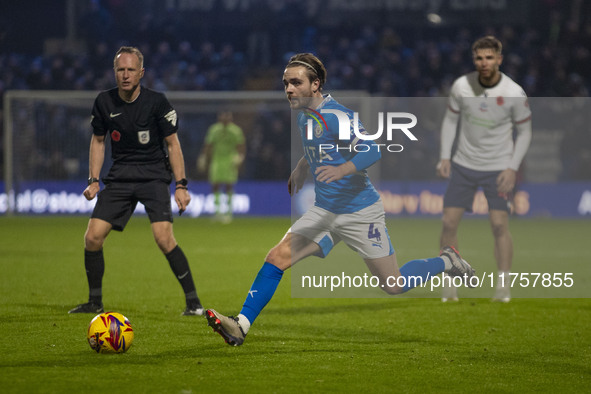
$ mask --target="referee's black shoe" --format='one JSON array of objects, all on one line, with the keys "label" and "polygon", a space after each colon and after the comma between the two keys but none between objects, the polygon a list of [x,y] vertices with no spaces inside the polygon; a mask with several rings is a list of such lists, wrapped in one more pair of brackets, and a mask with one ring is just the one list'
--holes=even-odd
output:
[{"label": "referee's black shoe", "polygon": [[100,304],[96,304],[92,302],[88,302],[88,303],[81,304],[72,309],[68,312],[69,314],[78,313],[103,313],[104,311],[102,303]]},{"label": "referee's black shoe", "polygon": [[204,309],[202,305],[198,303],[193,305],[188,305],[182,314],[184,316],[203,316],[204,314]]}]

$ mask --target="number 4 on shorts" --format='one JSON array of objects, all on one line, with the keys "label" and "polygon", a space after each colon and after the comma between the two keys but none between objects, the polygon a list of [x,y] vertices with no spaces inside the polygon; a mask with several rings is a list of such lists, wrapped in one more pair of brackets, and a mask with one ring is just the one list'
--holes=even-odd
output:
[{"label": "number 4 on shorts", "polygon": [[369,239],[376,239],[377,242],[381,241],[381,234],[376,226],[376,228],[374,228],[374,224],[373,223],[369,225],[368,236]]}]

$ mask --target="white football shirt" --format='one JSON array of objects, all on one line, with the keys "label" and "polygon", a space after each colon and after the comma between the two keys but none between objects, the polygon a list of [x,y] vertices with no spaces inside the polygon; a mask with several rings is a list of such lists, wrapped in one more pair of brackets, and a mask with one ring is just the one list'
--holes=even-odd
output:
[{"label": "white football shirt", "polygon": [[[500,171],[509,168],[517,170],[526,152],[531,136],[531,127],[528,135],[522,136],[528,140],[526,144],[513,143],[513,126],[531,121],[531,113],[526,95],[522,88],[505,74],[501,72],[501,78],[497,84],[489,88],[480,84],[477,71],[459,77],[452,86],[448,103],[448,110],[460,115],[461,121],[457,149],[453,158],[454,162],[467,168],[480,171]],[[445,127],[445,121],[442,130],[441,159],[447,159],[451,158],[451,151],[455,134],[455,127]]]}]

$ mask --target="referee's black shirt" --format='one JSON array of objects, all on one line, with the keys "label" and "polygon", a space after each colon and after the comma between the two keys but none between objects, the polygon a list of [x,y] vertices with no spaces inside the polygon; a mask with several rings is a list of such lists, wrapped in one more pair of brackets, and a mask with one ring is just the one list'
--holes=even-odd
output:
[{"label": "referee's black shirt", "polygon": [[118,87],[100,93],[95,100],[91,123],[94,134],[98,136],[109,136],[111,141],[113,165],[109,173],[103,180],[107,183],[111,181],[144,181],[158,179],[170,182],[171,176],[168,164],[164,138],[177,132],[177,114],[163,93],[157,92],[141,86],[140,94],[135,101],[128,103],[121,99],[118,94]]}]

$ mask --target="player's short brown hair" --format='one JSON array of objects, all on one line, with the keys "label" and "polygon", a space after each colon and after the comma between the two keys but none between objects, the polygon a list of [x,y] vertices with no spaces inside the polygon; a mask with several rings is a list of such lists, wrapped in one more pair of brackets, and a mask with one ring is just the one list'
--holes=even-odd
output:
[{"label": "player's short brown hair", "polygon": [[118,56],[122,53],[134,54],[138,57],[140,64],[140,68],[143,68],[144,61],[144,57],[140,50],[138,48],[130,46],[122,46],[117,52],[115,55],[114,60],[114,68],[116,68],[116,64]]},{"label": "player's short brown hair", "polygon": [[477,39],[472,46],[472,52],[475,54],[477,50],[486,49],[492,49],[495,53],[500,54],[502,53],[502,43],[495,37],[491,35]]},{"label": "player's short brown hair", "polygon": [[311,83],[317,79],[320,81],[319,88],[321,90],[326,81],[327,73],[326,69],[320,59],[311,53],[301,53],[294,55],[290,58],[286,67],[287,68],[299,66],[305,67],[307,71],[307,75]]}]

